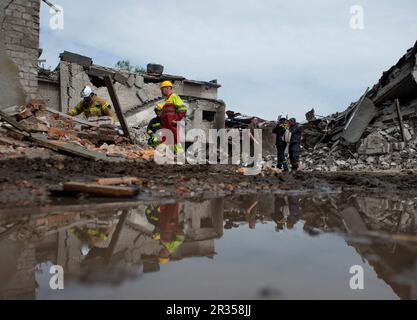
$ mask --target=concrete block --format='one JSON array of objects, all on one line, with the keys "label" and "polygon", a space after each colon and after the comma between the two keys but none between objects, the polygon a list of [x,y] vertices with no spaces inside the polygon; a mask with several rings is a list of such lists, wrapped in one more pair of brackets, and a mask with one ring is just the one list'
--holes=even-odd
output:
[{"label": "concrete block", "polygon": [[149,99],[147,94],[145,90],[143,89],[136,91],[136,94],[140,101],[143,103],[147,102]]},{"label": "concrete block", "polygon": [[375,133],[370,135],[363,141],[358,150],[358,153],[362,155],[379,155],[391,153],[392,149],[392,145],[385,140],[383,136],[379,133]]},{"label": "concrete block", "polygon": [[128,79],[127,80],[126,84],[131,88],[135,85],[135,80],[136,82],[135,75],[130,75]]},{"label": "concrete block", "polygon": [[369,124],[377,114],[377,110],[373,102],[369,98],[365,98],[357,107],[353,114],[349,120],[343,132],[342,137],[347,144],[353,144],[359,141],[362,136],[363,132],[365,131]]},{"label": "concrete block", "polygon": [[121,73],[117,72],[114,76],[114,80],[124,85],[126,84],[128,79],[123,75]]},{"label": "concrete block", "polygon": [[64,52],[60,54],[60,57],[61,61],[64,61],[76,63],[84,67],[89,68],[92,64],[93,62],[91,58],[77,54],[66,51],[64,51]]},{"label": "concrete block", "polygon": [[412,136],[409,130],[405,128],[404,129],[404,138],[406,142],[407,140],[407,142],[411,140],[412,140]]},{"label": "concrete block", "polygon": [[139,88],[143,88],[144,84],[144,77],[140,76],[141,75],[136,75],[135,84],[136,87]]},{"label": "concrete block", "polygon": [[104,69],[93,66],[92,66],[87,70],[88,75],[95,77],[99,77],[101,78],[105,76],[109,76],[112,77],[114,76],[114,72],[109,71]]},{"label": "concrete block", "polygon": [[159,64],[151,64],[151,63],[147,65],[147,73],[153,74],[157,74],[159,75],[163,74],[164,68],[164,66]]}]

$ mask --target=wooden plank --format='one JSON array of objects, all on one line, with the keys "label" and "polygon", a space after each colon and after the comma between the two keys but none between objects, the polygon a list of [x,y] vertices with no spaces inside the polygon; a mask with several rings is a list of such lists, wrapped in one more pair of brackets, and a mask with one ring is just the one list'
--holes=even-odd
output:
[{"label": "wooden plank", "polygon": [[400,130],[403,142],[406,142],[405,139],[404,129],[403,116],[402,116],[400,104],[398,99],[396,99],[395,102],[397,114],[399,120],[400,126]]},{"label": "wooden plank", "polygon": [[30,133],[28,129],[27,129],[16,121],[15,119],[4,112],[0,110],[0,117],[5,121],[11,125],[18,130],[22,132]]},{"label": "wooden plank", "polygon": [[73,144],[61,141],[49,140],[41,134],[32,134],[31,139],[33,142],[41,146],[55,151],[59,151],[67,153],[85,158],[91,160],[102,160],[107,159],[106,155],[99,153],[100,152],[91,151]]},{"label": "wooden plank", "polygon": [[24,143],[11,138],[5,137],[0,137],[0,143],[8,144],[13,146],[20,147],[28,147],[28,145]]},{"label": "wooden plank", "polygon": [[133,209],[138,207],[142,203],[138,201],[126,201],[120,202],[111,202],[89,203],[80,204],[62,205],[55,205],[40,207],[20,207],[6,208],[0,209],[0,216],[12,216],[14,217],[24,215],[38,215],[53,214],[65,212],[66,214],[84,212],[98,214],[105,214],[113,211],[117,212],[118,210],[125,209]]},{"label": "wooden plank", "polygon": [[83,120],[66,114],[50,108],[45,108],[46,111],[53,114],[57,115],[63,118],[68,119],[80,124],[91,127],[97,127],[96,125],[88,121]]},{"label": "wooden plank", "polygon": [[122,112],[120,103],[118,97],[114,88],[112,80],[109,76],[105,76],[104,79],[106,85],[110,96],[117,115],[119,121],[121,125],[125,137],[127,137],[132,144],[132,141],[128,128],[127,124]]},{"label": "wooden plank", "polygon": [[89,183],[72,182],[64,183],[63,190],[69,192],[83,192],[91,194],[91,195],[109,197],[132,197],[137,196],[139,192],[138,188],[127,187],[105,186],[99,184]]},{"label": "wooden plank", "polygon": [[98,179],[97,182],[98,184],[103,185],[108,185],[127,184],[132,184],[140,182],[140,179],[139,179],[135,177],[122,177],[120,178],[108,178]]}]

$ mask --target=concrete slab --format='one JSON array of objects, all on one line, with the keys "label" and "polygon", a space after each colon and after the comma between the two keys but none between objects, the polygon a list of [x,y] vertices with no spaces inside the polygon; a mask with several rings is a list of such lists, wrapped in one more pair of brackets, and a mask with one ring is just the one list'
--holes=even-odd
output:
[{"label": "concrete slab", "polygon": [[348,144],[353,144],[358,142],[361,138],[363,133],[368,126],[371,121],[373,120],[377,113],[377,110],[373,102],[369,98],[365,98],[357,107],[353,114],[346,125],[341,137]]},{"label": "concrete slab", "polygon": [[89,68],[92,64],[93,63],[92,58],[73,53],[72,52],[64,51],[64,52],[60,54],[60,57],[61,61],[73,62],[78,64],[84,67]]}]

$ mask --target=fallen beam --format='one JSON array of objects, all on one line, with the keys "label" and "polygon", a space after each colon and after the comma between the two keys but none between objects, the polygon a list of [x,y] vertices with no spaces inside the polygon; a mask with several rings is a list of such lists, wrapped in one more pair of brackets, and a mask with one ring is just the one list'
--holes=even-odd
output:
[{"label": "fallen beam", "polygon": [[114,107],[119,121],[125,136],[132,144],[132,140],[128,129],[127,123],[124,117],[118,97],[114,88],[112,80],[109,76],[105,76],[104,79],[106,85]]},{"label": "fallen beam", "polygon": [[64,192],[70,192],[87,193],[95,196],[112,197],[133,197],[137,196],[139,192],[139,188],[128,187],[104,186],[99,184],[89,183],[69,182],[64,184],[63,188]]},{"label": "fallen beam", "polygon": [[405,142],[406,142],[404,131],[404,129],[403,116],[402,116],[400,104],[398,99],[395,100],[396,109],[400,125],[400,132],[402,137],[402,141]]},{"label": "fallen beam", "polygon": [[90,127],[98,127],[92,123],[91,122],[76,118],[61,112],[55,110],[50,108],[45,108],[45,111],[59,116],[63,118],[68,119],[80,124]]},{"label": "fallen beam", "polygon": [[11,145],[17,147],[27,147],[28,145],[22,142],[16,140],[12,138],[4,137],[0,137],[0,143]]},{"label": "fallen beam", "polygon": [[35,143],[41,146],[55,151],[67,153],[85,158],[91,160],[95,160],[95,161],[107,159],[106,155],[98,152],[88,150],[70,143],[54,140],[49,140],[41,134],[32,134],[30,139]]},{"label": "fallen beam", "polygon": [[17,122],[14,118],[4,112],[0,110],[0,118],[2,119],[11,125],[16,129],[22,132],[29,133],[29,130],[28,130],[23,126]]}]

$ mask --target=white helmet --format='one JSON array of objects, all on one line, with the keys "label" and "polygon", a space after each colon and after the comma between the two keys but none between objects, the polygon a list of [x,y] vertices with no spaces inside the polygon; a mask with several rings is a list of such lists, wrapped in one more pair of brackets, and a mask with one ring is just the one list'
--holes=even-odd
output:
[{"label": "white helmet", "polygon": [[285,119],[289,118],[288,117],[288,114],[286,117],[282,111],[278,117],[278,121],[284,118]]},{"label": "white helmet", "polygon": [[90,97],[93,92],[92,88],[88,86],[86,86],[86,88],[85,86],[81,92],[81,97],[84,98]]}]

